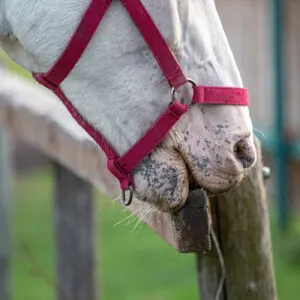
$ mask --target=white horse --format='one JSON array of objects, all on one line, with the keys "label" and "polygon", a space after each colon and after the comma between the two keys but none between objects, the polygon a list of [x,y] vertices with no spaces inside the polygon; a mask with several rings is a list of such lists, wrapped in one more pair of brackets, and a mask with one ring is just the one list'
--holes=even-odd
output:
[{"label": "white horse", "polygon": [[[138,140],[165,109],[170,101],[170,88],[151,52],[147,46],[119,0],[113,2],[84,54],[69,76],[63,82],[61,86],[65,94],[82,115],[98,130],[103,134],[119,154],[123,154]],[[183,206],[186,201],[190,189],[199,185],[212,193],[227,191],[237,185],[241,180],[246,170],[254,164],[256,159],[251,122],[248,107],[215,105],[205,106],[197,104],[184,115],[168,134],[161,144],[146,157],[134,171],[135,191],[137,197],[142,200],[152,202],[164,210],[176,210]],[[142,0],[144,4],[187,76],[204,85],[242,87],[242,80],[223,29],[213,0],[164,0],[160,1]],[[82,15],[89,4],[91,0],[0,0],[0,36],[1,46],[11,58],[30,72],[47,72],[63,51],[81,19]],[[189,96],[188,92],[182,90],[182,95]]]}]

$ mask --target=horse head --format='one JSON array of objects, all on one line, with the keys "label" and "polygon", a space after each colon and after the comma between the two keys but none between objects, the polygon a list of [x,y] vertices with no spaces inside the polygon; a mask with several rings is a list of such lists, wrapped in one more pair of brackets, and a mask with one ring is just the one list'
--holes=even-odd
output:
[{"label": "horse head", "polygon": [[[120,1],[113,1],[85,52],[70,74],[61,84],[61,89],[72,104],[88,122],[101,133],[120,155],[129,150],[164,111],[171,101],[170,87],[155,59]],[[163,210],[177,210],[185,204],[189,193],[194,188],[201,187],[212,193],[224,192],[233,188],[240,182],[246,172],[255,162],[256,158],[251,121],[248,107],[228,105],[206,105],[196,104],[184,114],[163,140],[134,170],[135,194],[140,200],[151,202]],[[185,73],[196,82],[205,86],[219,86],[242,87],[242,80],[226,37],[213,0],[168,0],[160,1],[142,0],[144,5]],[[3,48],[11,58],[30,72],[40,73],[48,71],[64,50],[91,0],[3,0],[0,4],[0,40]],[[187,83],[176,92],[176,96],[183,103],[189,103],[191,98],[191,87]]]}]

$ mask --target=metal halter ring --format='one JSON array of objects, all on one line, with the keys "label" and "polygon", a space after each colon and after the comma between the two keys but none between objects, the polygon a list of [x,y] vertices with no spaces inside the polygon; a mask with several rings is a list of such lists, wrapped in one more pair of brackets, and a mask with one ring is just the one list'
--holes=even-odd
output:
[{"label": "metal halter ring", "polygon": [[271,177],[271,171],[269,167],[265,166],[264,166],[262,171],[263,175],[263,177],[266,181],[266,179],[270,179]]},{"label": "metal halter ring", "polygon": [[[174,103],[175,99],[175,95],[176,91],[177,91],[175,87],[172,87],[171,90],[171,102],[170,104]],[[187,83],[190,83],[193,87],[196,86],[196,82],[193,80],[189,78],[187,79]]]},{"label": "metal halter ring", "polygon": [[[132,188],[131,184],[127,190],[123,190],[122,193],[122,201],[124,206],[128,206],[132,203],[133,197],[133,186]],[[129,195],[128,200],[126,197],[126,191],[129,191]]]}]

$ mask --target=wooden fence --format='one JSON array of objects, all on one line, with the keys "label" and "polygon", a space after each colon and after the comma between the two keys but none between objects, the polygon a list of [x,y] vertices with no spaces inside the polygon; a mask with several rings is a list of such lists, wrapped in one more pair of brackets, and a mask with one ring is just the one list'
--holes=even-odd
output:
[{"label": "wooden fence", "polygon": [[[94,264],[94,250],[92,234],[92,185],[114,199],[120,194],[117,182],[106,169],[106,160],[104,154],[68,114],[62,104],[49,92],[35,84],[27,82],[4,70],[0,70],[0,123],[9,133],[20,137],[46,154],[55,162],[55,193],[54,206],[55,240],[57,264],[57,299],[66,300],[91,300],[98,299],[95,293]],[[273,272],[267,209],[262,176],[262,164],[260,158],[257,165],[240,187],[233,192],[212,201],[212,214],[216,237],[219,241],[220,251],[216,251],[216,247],[205,256],[201,253],[203,249],[201,216],[197,212],[196,208],[188,207],[181,213],[175,215],[161,212],[154,209],[149,210],[149,204],[134,200],[129,210],[144,222],[167,242],[180,252],[196,252],[201,299],[206,300],[215,299],[272,300],[276,299]],[[10,260],[9,219],[9,190],[10,175],[8,135],[2,129],[0,137],[0,300],[9,300],[9,264]],[[143,215],[146,210],[152,213],[143,221]],[[220,269],[220,256],[224,256],[224,266]],[[226,282],[221,281],[224,270],[226,270]],[[218,287],[220,296],[216,298]]]}]

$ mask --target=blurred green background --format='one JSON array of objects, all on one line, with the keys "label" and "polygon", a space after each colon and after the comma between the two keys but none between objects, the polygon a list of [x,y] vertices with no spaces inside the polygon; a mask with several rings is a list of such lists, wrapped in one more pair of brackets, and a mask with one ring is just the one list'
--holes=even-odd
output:
[{"label": "blurred green background", "polygon": [[[95,202],[95,227],[96,263],[98,275],[97,284],[99,293],[104,300],[122,299],[127,300],[170,300],[197,299],[198,295],[194,256],[186,254],[179,254],[163,241],[148,228],[126,213],[123,208],[112,201],[96,193]],[[54,300],[55,287],[54,274],[55,270],[52,219],[52,169],[46,168],[35,172],[29,176],[16,179],[13,187],[14,193],[12,226],[13,230],[12,288],[14,300]],[[273,247],[276,277],[279,299],[286,300],[298,300],[300,293],[300,221],[295,220],[289,234],[279,234],[276,220],[271,217]]]}]

